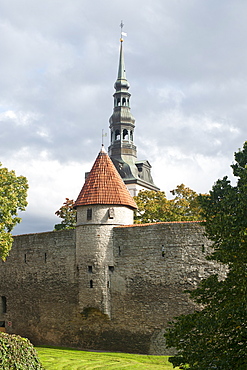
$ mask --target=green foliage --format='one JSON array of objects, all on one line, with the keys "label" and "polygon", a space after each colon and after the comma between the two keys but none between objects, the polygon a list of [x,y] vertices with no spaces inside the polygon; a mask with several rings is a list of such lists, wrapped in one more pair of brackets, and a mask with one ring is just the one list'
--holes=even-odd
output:
[{"label": "green foliage", "polygon": [[157,191],[151,191],[145,190],[147,191],[140,191],[137,196],[133,197],[136,203],[138,208],[135,214],[135,223],[148,223],[153,222],[168,221],[171,216],[170,204],[166,197],[164,192],[160,191],[156,192]]},{"label": "green foliage", "polygon": [[66,198],[65,201],[58,211],[55,212],[56,215],[62,219],[62,222],[59,224],[55,225],[55,230],[70,229],[74,229],[76,225],[76,210],[73,208],[74,204],[74,200],[70,200],[69,198]]},{"label": "green foliage", "polygon": [[182,184],[177,186],[177,188],[171,191],[174,198],[169,200],[166,197],[165,193],[161,191],[140,191],[138,195],[134,198],[139,209],[135,213],[135,223],[148,223],[155,222],[178,221],[186,221],[201,220],[202,218],[198,195],[196,192]]},{"label": "green foliage", "polygon": [[176,186],[178,187],[170,192],[176,197],[170,201],[172,207],[175,220],[180,221],[195,221],[202,220],[202,210],[201,206],[199,202],[199,197],[197,193],[183,184]]},{"label": "green foliage", "polygon": [[106,370],[128,369],[131,370],[172,370],[172,366],[168,361],[168,356],[158,356],[142,355],[121,353],[101,352],[92,352],[68,349],[54,348],[48,348],[38,347],[37,351],[42,362],[46,370],[63,370],[61,369],[74,370],[84,369],[91,370],[95,369]]},{"label": "green foliage", "polygon": [[198,288],[190,292],[190,296],[202,309],[192,314],[178,317],[166,334],[167,346],[178,348],[178,354],[170,359],[173,364],[184,369],[220,369],[234,369],[243,370],[247,369],[247,236],[247,141],[242,150],[235,154],[236,163],[231,166],[234,174],[237,178],[237,186],[232,186],[226,176],[216,182],[209,194],[200,198],[200,202],[203,208],[203,215],[205,219],[206,234],[213,242],[213,249],[209,258],[227,266],[227,273],[225,280],[220,280],[216,274],[202,281]]},{"label": "green foliage", "polygon": [[33,346],[28,339],[16,335],[12,335],[5,333],[0,333],[0,369],[9,370],[39,370],[43,369],[43,368],[39,360],[36,352]]},{"label": "green foliage", "polygon": [[0,258],[5,260],[12,246],[13,239],[10,233],[16,224],[21,222],[21,218],[18,215],[18,211],[24,211],[27,204],[26,197],[27,199],[27,192],[28,188],[27,179],[22,176],[17,177],[14,171],[8,171],[8,169],[2,167],[0,162]]}]

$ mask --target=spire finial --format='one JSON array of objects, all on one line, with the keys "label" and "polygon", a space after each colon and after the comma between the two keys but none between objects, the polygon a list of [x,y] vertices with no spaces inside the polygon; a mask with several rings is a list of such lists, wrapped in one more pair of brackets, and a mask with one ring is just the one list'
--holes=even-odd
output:
[{"label": "spire finial", "polygon": [[121,21],[120,25],[121,31],[121,35],[120,40],[121,44],[124,40],[123,41],[123,36],[127,36],[127,34],[128,33],[124,32],[123,31],[124,24],[122,20]]},{"label": "spire finial", "polygon": [[107,133],[104,133],[104,129],[102,129],[102,147],[104,147],[104,137],[108,136],[107,135]]}]

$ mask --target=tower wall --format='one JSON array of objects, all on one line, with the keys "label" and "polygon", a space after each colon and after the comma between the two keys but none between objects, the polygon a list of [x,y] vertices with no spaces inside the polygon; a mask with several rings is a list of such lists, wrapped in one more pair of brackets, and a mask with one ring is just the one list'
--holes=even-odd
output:
[{"label": "tower wall", "polygon": [[[133,224],[133,210],[127,207],[122,206],[102,205],[89,205],[87,206],[82,206],[78,207],[77,212],[77,226],[82,225],[91,225],[95,224],[106,225],[104,224],[111,225],[128,225]],[[91,219],[88,219],[88,210],[92,208],[92,215]],[[112,209],[113,211],[112,216],[110,213]]]},{"label": "tower wall", "polygon": [[114,268],[113,247],[113,239],[112,235],[113,229],[116,225],[124,225],[133,223],[133,211],[129,207],[106,205],[93,205],[89,206],[81,206],[77,208],[76,246],[76,258],[79,277],[79,305],[82,312],[90,308],[94,308],[111,317],[110,276]]}]

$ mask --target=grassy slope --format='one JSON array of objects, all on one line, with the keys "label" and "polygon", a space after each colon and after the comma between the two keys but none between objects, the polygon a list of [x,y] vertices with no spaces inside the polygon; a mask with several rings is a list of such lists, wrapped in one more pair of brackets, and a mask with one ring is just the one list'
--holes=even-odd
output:
[{"label": "grassy slope", "polygon": [[137,355],[121,353],[112,353],[90,352],[67,349],[46,348],[42,347],[37,347],[36,349],[42,363],[46,370],[77,370],[86,369],[91,370],[95,369],[99,370],[118,369],[145,370],[143,369],[158,370],[169,370],[173,369],[172,365],[168,361],[168,356],[159,356]]}]

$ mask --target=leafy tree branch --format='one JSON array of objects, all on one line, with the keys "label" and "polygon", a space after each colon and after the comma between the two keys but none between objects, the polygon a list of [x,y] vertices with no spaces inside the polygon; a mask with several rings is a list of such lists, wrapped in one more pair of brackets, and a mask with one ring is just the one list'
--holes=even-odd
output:
[{"label": "leafy tree branch", "polygon": [[24,211],[27,205],[27,200],[26,202],[28,186],[27,179],[23,176],[19,176],[17,177],[14,171],[10,171],[6,168],[2,167],[2,165],[0,162],[0,257],[5,260],[12,246],[13,238],[11,232],[15,225],[21,222],[21,218],[17,216],[19,211]]}]

